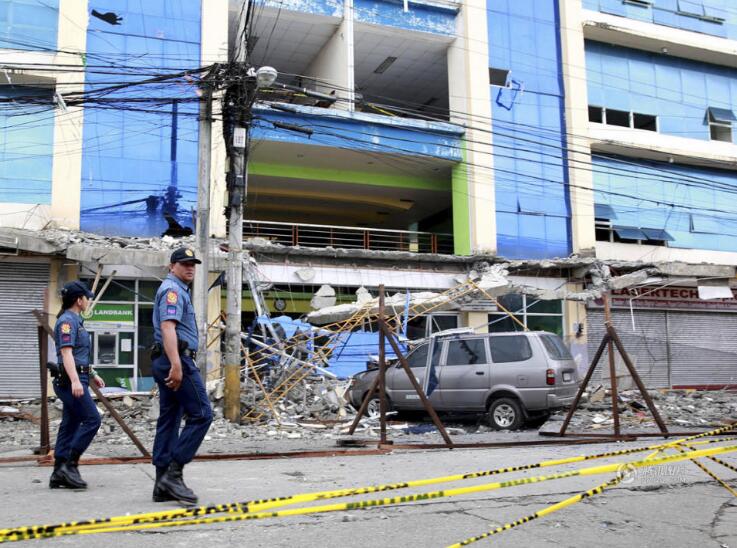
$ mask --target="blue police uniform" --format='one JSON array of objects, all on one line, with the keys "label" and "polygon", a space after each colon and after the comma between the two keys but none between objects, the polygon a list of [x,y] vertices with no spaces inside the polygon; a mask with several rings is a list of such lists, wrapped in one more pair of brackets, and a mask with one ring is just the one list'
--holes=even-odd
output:
[{"label": "blue police uniform", "polygon": [[[83,395],[77,399],[72,393],[71,381],[66,377],[56,377],[52,385],[57,396],[63,403],[62,418],[55,446],[55,458],[67,460],[74,454],[80,455],[88,448],[100,426],[101,420],[96,406],[89,393],[89,372],[78,373],[79,379],[84,389]],[[54,329],[54,337],[57,353],[57,359],[60,369],[64,368],[61,353],[62,348],[71,347],[75,364],[78,368],[82,366],[90,367],[90,334],[84,329],[82,317],[70,310],[66,310],[59,316]]]},{"label": "blue police uniform", "polygon": [[[212,421],[212,411],[203,381],[193,358],[184,351],[180,351],[183,377],[179,389],[175,391],[168,387],[165,380],[168,376],[171,366],[169,359],[163,349],[161,322],[169,320],[176,321],[176,335],[180,343],[186,343],[188,350],[196,352],[198,348],[198,335],[194,310],[188,286],[170,272],[157,291],[153,314],[154,340],[162,346],[161,354],[152,361],[153,375],[160,389],[160,410],[153,450],[153,464],[161,471],[174,461],[183,466],[191,461],[205,436]],[[186,418],[184,428],[179,432],[180,424],[183,414]]]}]

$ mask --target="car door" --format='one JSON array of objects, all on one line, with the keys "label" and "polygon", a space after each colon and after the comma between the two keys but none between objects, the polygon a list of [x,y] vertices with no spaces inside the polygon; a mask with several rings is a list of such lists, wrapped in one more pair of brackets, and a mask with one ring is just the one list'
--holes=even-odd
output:
[{"label": "car door", "polygon": [[456,410],[478,410],[484,408],[490,385],[490,362],[484,337],[464,338],[446,340],[439,380],[440,399],[444,408]]},{"label": "car door", "polygon": [[[394,406],[399,409],[424,409],[419,397],[399,360],[387,374],[387,388]],[[433,344],[431,356],[431,346],[429,342],[416,347],[406,358],[412,372],[420,387],[424,387],[424,380],[429,358],[436,364],[436,375],[440,374],[438,367],[442,344]],[[435,390],[429,398],[433,407],[440,408],[439,390]]]}]

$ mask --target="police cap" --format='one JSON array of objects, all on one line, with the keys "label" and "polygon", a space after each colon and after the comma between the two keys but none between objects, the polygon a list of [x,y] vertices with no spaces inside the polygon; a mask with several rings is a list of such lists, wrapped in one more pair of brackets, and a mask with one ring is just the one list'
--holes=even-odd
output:
[{"label": "police cap", "polygon": [[85,296],[91,299],[95,296],[92,291],[90,291],[86,284],[80,281],[74,281],[69,283],[65,284],[61,291],[62,297],[76,298],[80,297]]},{"label": "police cap", "polygon": [[193,251],[189,248],[179,248],[173,252],[170,259],[170,263],[185,262],[189,262],[199,264],[201,264],[201,260],[197,259]]}]

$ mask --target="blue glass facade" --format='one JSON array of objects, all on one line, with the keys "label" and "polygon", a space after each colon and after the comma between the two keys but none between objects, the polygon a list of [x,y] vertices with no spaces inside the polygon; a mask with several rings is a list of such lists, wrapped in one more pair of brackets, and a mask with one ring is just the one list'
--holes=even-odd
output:
[{"label": "blue glass facade", "polygon": [[[166,215],[170,215],[186,226],[193,226],[192,212],[196,207],[197,170],[198,106],[195,83],[191,77],[113,90],[99,96],[107,102],[86,104],[84,116],[81,211],[81,229],[104,234],[143,236],[160,235],[167,227]],[[200,66],[200,2],[196,0],[158,0],[136,1],[91,0],[88,8],[102,14],[112,12],[123,18],[119,26],[90,15],[87,36],[87,58],[89,66],[106,62],[110,64],[112,74],[101,74],[99,70],[86,70],[86,91],[93,96],[95,91],[127,82],[135,82]],[[153,98],[156,102],[137,102]]]},{"label": "blue glass facade", "polygon": [[56,51],[57,42],[59,7],[59,0],[0,0],[0,48],[39,51]]},{"label": "blue glass facade", "polygon": [[708,64],[588,41],[586,45],[586,58],[589,104],[603,107],[658,116],[658,132],[666,134],[709,141],[710,135],[705,113],[708,107],[734,110],[737,106],[737,70]]},{"label": "blue glass facade", "polygon": [[[564,116],[564,92],[561,73],[560,28],[557,0],[488,0],[489,55],[491,67],[510,71],[508,87],[491,86],[494,157],[494,180],[496,191],[497,235],[498,254],[510,258],[543,258],[568,256],[571,249],[566,148],[567,144]],[[558,148],[551,154],[551,143]]]},{"label": "blue glass facade", "polygon": [[596,204],[610,205],[616,217],[611,220],[613,225],[641,228],[664,229],[675,239],[668,243],[670,247],[737,252],[737,174],[730,171],[603,156],[593,156],[595,199]]},{"label": "blue glass facade", "polygon": [[407,30],[442,34],[451,36],[455,34],[455,19],[458,9],[410,1],[408,5],[408,12],[404,11],[403,3],[389,0],[354,0],[354,8],[355,20],[359,22],[401,28]]},{"label": "blue glass facade", "polygon": [[[42,106],[5,104],[0,110],[0,202],[39,204],[50,204],[54,138],[54,111],[48,105]],[[37,97],[51,103],[52,91],[44,89],[16,86],[0,86],[0,99],[9,99]]]},{"label": "blue glass facade", "polygon": [[583,0],[583,6],[588,9],[690,31],[733,39],[737,39],[737,13],[736,6],[733,0],[654,0],[650,5],[629,3],[623,0]]}]

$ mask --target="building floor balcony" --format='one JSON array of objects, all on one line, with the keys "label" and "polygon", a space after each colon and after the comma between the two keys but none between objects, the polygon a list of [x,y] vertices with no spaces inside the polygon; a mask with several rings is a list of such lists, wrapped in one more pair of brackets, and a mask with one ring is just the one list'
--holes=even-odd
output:
[{"label": "building floor balcony", "polygon": [[419,253],[446,254],[453,254],[453,234],[414,231],[327,225],[305,224],[246,220],[243,225],[244,239],[257,238],[281,245],[314,248],[323,248],[327,247],[371,251],[399,251]]}]

